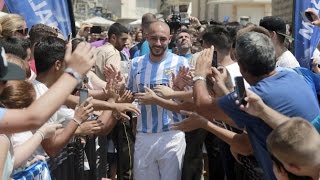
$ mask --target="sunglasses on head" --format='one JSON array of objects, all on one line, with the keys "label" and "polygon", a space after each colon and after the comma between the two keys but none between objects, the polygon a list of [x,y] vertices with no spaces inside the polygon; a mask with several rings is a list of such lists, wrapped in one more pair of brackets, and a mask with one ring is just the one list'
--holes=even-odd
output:
[{"label": "sunglasses on head", "polygon": [[27,36],[28,34],[28,28],[24,28],[26,29],[19,29],[15,31],[17,32],[23,35],[23,36]]}]

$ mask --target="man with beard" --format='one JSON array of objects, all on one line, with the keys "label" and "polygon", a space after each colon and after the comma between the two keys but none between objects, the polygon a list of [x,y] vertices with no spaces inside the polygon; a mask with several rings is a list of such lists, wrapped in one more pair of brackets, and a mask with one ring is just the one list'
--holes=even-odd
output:
[{"label": "man with beard", "polygon": [[[104,136],[99,136],[99,141],[100,149],[97,151],[100,157],[98,165],[98,175],[99,179],[105,177],[107,168],[106,169],[107,142],[106,138],[113,141],[114,145],[117,150],[117,160],[116,158],[118,164],[117,169],[117,176],[119,180],[132,180],[132,168],[133,164],[132,160],[133,152],[133,146],[134,140],[132,130],[132,126],[131,121],[125,122],[118,121],[114,126],[112,132],[108,137]],[[128,38],[128,29],[124,26],[119,23],[115,23],[110,26],[108,33],[108,43],[98,48],[97,49],[97,57],[95,67],[95,72],[97,76],[101,79],[105,81],[104,68],[106,66],[113,66],[117,72],[121,70],[121,61],[127,61],[126,57],[121,52],[125,46]]]},{"label": "man with beard", "polygon": [[181,30],[181,31],[177,33],[176,40],[176,44],[178,52],[179,55],[184,57],[190,61],[192,57],[191,48],[192,46],[191,37],[187,30]]},{"label": "man with beard", "polygon": [[169,26],[163,22],[158,21],[150,24],[147,40],[149,44],[150,53],[133,59],[131,69],[129,74],[128,87],[132,92],[136,92],[135,97],[140,103],[141,114],[138,118],[137,123],[137,130],[134,154],[134,179],[142,180],[146,179],[161,180],[159,179],[174,180],[181,179],[182,162],[186,146],[185,141],[185,133],[169,129],[170,125],[181,120],[181,115],[167,110],[161,107],[157,104],[146,105],[150,99],[150,89],[158,85],[166,85],[170,84],[171,77],[171,73],[177,74],[180,67],[184,66],[188,67],[188,63],[185,58],[166,51],[166,50],[171,39]]},{"label": "man with beard", "polygon": [[125,47],[127,39],[128,39],[128,29],[119,23],[115,23],[110,26],[108,33],[108,43],[98,48],[97,49],[97,58],[95,68],[95,72],[100,79],[105,80],[104,71],[104,67],[107,65],[113,65],[119,72],[120,68],[120,63],[122,59],[123,61],[124,55],[121,54],[122,49]]}]

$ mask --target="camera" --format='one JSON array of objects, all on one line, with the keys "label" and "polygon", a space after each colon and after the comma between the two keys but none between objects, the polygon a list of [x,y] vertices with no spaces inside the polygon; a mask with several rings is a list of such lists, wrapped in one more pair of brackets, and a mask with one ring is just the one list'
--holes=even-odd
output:
[{"label": "camera", "polygon": [[179,13],[178,14],[174,13],[173,12],[171,19],[170,23],[169,21],[168,24],[171,30],[176,31],[179,29],[180,29],[181,25],[181,17]]},{"label": "camera", "polygon": [[175,33],[179,28],[180,30],[181,26],[185,26],[190,25],[189,16],[190,12],[188,10],[190,5],[180,5],[178,6],[172,6],[171,8],[173,13],[171,19],[171,20],[168,24],[171,30],[173,30]]}]

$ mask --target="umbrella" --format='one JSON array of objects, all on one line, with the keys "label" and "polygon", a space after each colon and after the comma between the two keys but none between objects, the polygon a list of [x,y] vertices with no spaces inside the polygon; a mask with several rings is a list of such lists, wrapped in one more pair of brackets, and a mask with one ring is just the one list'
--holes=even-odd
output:
[{"label": "umbrella", "polygon": [[116,22],[100,17],[96,17],[98,16],[94,17],[90,19],[88,19],[83,22],[88,23],[99,26],[104,26],[111,25]]},{"label": "umbrella", "polygon": [[141,25],[141,19],[138,19],[134,21],[130,23],[128,24],[130,25]]}]

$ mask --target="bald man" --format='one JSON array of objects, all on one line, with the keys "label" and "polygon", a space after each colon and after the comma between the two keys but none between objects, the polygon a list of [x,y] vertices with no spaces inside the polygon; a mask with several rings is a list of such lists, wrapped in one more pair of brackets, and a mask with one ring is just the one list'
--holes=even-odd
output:
[{"label": "bald man", "polygon": [[147,40],[149,44],[150,53],[133,59],[131,70],[129,74],[128,87],[132,92],[136,93],[135,97],[140,103],[141,114],[138,118],[137,123],[137,131],[134,155],[134,179],[141,180],[148,179],[157,180],[181,180],[182,161],[186,147],[185,140],[185,136],[183,132],[169,129],[171,124],[178,122],[182,119],[180,114],[172,112],[154,103],[149,98],[156,95],[146,87],[152,88],[158,85],[169,85],[172,72],[176,74],[181,66],[189,66],[186,59],[166,51],[171,38],[170,33],[170,29],[166,23],[158,21],[151,23]]}]

